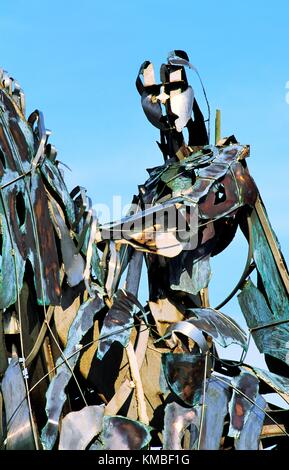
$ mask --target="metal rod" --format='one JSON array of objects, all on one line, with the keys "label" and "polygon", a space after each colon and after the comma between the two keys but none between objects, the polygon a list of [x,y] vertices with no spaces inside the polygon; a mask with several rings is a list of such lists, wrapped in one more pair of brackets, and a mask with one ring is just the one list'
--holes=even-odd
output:
[{"label": "metal rod", "polygon": [[221,112],[218,108],[216,111],[215,124],[215,144],[217,144],[221,137]]}]

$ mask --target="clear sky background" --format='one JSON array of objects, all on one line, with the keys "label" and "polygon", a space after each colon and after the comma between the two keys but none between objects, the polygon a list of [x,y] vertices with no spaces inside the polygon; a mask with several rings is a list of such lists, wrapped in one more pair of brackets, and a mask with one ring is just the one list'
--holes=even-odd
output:
[{"label": "clear sky background", "polygon": [[[156,71],[171,49],[185,49],[191,61],[198,69],[204,81],[213,114],[216,108],[222,109],[222,136],[235,134],[240,143],[251,144],[251,156],[247,163],[266,205],[273,226],[279,238],[285,257],[289,262],[289,105],[286,101],[286,84],[289,79],[289,0],[266,1],[262,0],[233,2],[228,0],[185,1],[159,0],[133,1],[63,0],[59,1],[14,0],[0,4],[0,65],[19,81],[26,93],[28,114],[37,108],[44,112],[46,127],[53,131],[50,141],[58,148],[59,158],[71,168],[72,172],[65,170],[66,181],[70,189],[78,184],[86,187],[94,202],[107,204],[112,207],[112,195],[121,195],[125,204],[130,201],[137,188],[147,177],[145,169],[162,163],[162,157],[155,143],[159,133],[145,118],[135,86],[135,79],[141,63],[147,59],[154,62]],[[232,246],[213,263],[214,272],[211,289],[212,304],[216,305],[231,289],[241,274],[246,257],[246,243],[238,235]],[[237,303],[234,299],[224,310],[244,325]],[[202,103],[200,88],[195,76],[191,75],[190,79],[198,97]],[[247,360],[262,363],[253,347]],[[145,286],[142,286],[141,297],[146,298]],[[232,354],[230,348],[225,355]]]}]

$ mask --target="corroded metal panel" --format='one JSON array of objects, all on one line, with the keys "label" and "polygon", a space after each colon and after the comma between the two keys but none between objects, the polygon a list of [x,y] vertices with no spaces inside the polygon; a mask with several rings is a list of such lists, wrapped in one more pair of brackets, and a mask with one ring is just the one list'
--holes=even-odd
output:
[{"label": "corroded metal panel", "polygon": [[288,364],[288,349],[289,327],[288,323],[275,324],[275,320],[272,312],[268,305],[264,296],[256,287],[251,280],[247,281],[238,297],[239,303],[246,320],[249,328],[251,329],[254,340],[260,352],[268,354],[281,360]]},{"label": "corroded metal panel", "polygon": [[145,449],[148,445],[151,438],[150,431],[150,427],[146,426],[140,422],[131,420],[120,416],[104,416],[103,431],[100,437],[103,444],[103,448],[107,450],[136,450]]},{"label": "corroded metal panel", "polygon": [[288,294],[283,283],[274,258],[267,239],[258,217],[256,211],[253,211],[251,216],[252,224],[253,246],[253,255],[258,271],[260,274],[269,303],[271,309],[274,315],[274,320],[289,320],[289,299]]}]

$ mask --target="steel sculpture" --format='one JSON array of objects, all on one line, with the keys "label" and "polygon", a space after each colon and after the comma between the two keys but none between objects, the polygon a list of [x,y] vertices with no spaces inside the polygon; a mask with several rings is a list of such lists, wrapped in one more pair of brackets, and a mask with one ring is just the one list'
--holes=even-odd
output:
[{"label": "steel sculpture", "polygon": [[[153,65],[147,61],[142,64],[136,83],[145,115],[160,132],[159,146],[164,158],[164,164],[149,170],[149,178],[140,188],[125,219],[100,226],[85,188],[77,187],[69,192],[65,184],[55,148],[49,143],[42,113],[36,109],[26,120],[24,94],[18,83],[2,70],[0,90],[0,220],[1,224],[0,319],[0,436],[1,448],[9,450],[24,449],[143,449],[152,446],[164,449],[243,449],[282,448],[288,445],[289,361],[289,280],[287,268],[256,185],[248,171],[249,146],[239,144],[234,136],[219,140],[212,146],[204,118],[187,78],[186,69],[198,73],[184,51],[173,51],[160,69],[160,82],[156,82]],[[248,242],[247,262],[235,288],[222,303],[214,308],[209,304],[210,258],[219,254],[231,243],[239,226]],[[245,333],[234,319],[222,313],[222,308],[236,293],[249,330]],[[244,363],[250,335],[266,359],[268,371]],[[240,362],[223,360],[217,346],[228,347],[233,343],[240,345],[244,352]],[[148,273],[149,297],[146,306],[139,302],[138,293],[143,261]],[[266,402],[266,393],[278,392],[287,404],[280,408]],[[258,283],[253,282],[249,275],[256,270]]]}]

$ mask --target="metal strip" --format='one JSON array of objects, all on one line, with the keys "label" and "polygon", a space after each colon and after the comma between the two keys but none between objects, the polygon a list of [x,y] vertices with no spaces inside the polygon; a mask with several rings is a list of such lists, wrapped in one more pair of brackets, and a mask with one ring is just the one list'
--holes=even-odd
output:
[{"label": "metal strip", "polygon": [[186,321],[182,321],[176,323],[169,327],[165,335],[166,337],[170,332],[173,336],[174,333],[180,333],[188,337],[198,344],[203,353],[206,353],[209,349],[207,342],[201,331],[196,327],[192,324]]}]

